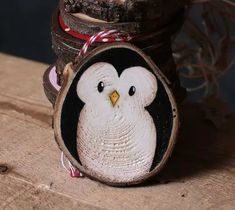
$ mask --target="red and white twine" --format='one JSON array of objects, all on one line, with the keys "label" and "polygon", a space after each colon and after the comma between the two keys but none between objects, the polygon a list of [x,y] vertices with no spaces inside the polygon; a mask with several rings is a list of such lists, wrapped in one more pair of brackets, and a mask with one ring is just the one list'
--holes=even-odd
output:
[{"label": "red and white twine", "polygon": [[102,40],[102,42],[127,42],[131,40],[132,38],[129,34],[123,31],[113,30],[105,30],[100,32],[99,32],[90,37],[90,38],[83,46],[80,51],[76,61],[81,59],[87,52],[89,48],[93,43],[97,42],[97,40]]},{"label": "red and white twine", "polygon": [[67,167],[64,161],[65,157],[64,158],[64,154],[65,153],[61,152],[61,163],[65,170],[69,173],[71,177],[75,178],[79,178],[84,177],[82,173],[72,165],[72,164],[68,159],[67,162],[68,166]]}]

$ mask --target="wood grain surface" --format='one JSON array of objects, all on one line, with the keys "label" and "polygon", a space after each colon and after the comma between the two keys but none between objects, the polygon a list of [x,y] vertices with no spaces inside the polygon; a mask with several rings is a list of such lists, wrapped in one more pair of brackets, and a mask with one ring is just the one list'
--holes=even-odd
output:
[{"label": "wood grain surface", "polygon": [[235,209],[235,157],[234,153],[235,145],[235,114],[230,114],[222,126],[218,130],[208,121],[204,117],[204,106],[196,104],[186,104],[181,107],[182,117],[180,137],[173,155],[168,165],[162,174],[144,186],[125,188],[114,188],[86,179],[71,179],[60,165],[60,152],[54,140],[53,131],[51,127],[51,121],[52,109],[43,92],[42,83],[42,74],[48,66],[43,64],[12,57],[4,54],[0,54],[0,142],[0,165],[7,165],[10,169],[0,176],[0,209],[121,209],[133,210],[140,209],[227,209]]}]

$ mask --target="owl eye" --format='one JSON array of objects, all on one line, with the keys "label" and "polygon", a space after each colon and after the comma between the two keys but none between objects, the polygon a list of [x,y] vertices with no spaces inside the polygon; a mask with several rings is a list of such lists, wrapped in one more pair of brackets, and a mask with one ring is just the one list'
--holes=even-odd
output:
[{"label": "owl eye", "polygon": [[100,81],[97,87],[97,88],[100,93],[103,92],[104,88],[104,84],[101,80],[101,83]]},{"label": "owl eye", "polygon": [[129,90],[129,95],[132,96],[135,94],[136,90],[135,86],[131,86]]}]

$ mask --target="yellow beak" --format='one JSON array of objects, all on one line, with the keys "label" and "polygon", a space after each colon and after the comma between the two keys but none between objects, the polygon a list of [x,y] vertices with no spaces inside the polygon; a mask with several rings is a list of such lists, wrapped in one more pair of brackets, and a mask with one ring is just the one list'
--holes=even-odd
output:
[{"label": "yellow beak", "polygon": [[119,93],[115,90],[115,91],[112,92],[109,97],[110,97],[110,100],[113,106],[114,107],[119,99],[120,97]]}]

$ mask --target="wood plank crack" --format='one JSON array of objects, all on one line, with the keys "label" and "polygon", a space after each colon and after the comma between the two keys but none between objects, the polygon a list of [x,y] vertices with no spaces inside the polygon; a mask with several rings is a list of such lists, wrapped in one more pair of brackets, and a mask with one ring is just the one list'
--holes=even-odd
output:
[{"label": "wood plank crack", "polygon": [[[71,207],[75,207],[71,209],[77,209],[79,206],[81,209],[100,210],[107,210],[104,208],[102,208],[93,204],[87,203],[87,202],[68,195],[51,189],[51,186],[44,184],[35,184],[31,182],[25,180],[11,175],[6,175],[8,176],[4,176],[3,180],[0,180],[0,186],[3,187],[8,183],[15,183],[11,185],[13,186],[8,186],[12,192],[11,196],[10,196],[4,201],[0,205],[0,209],[11,209],[18,203],[18,205],[23,205],[24,209],[30,206],[30,210],[33,206],[35,210],[36,209],[42,209],[46,207],[49,209],[54,209],[54,203],[57,203],[58,206],[64,207],[65,202]],[[46,197],[51,198],[47,200],[43,200],[42,197]],[[19,189],[15,191],[13,188]],[[25,207],[25,203],[27,203],[26,205]]]}]

